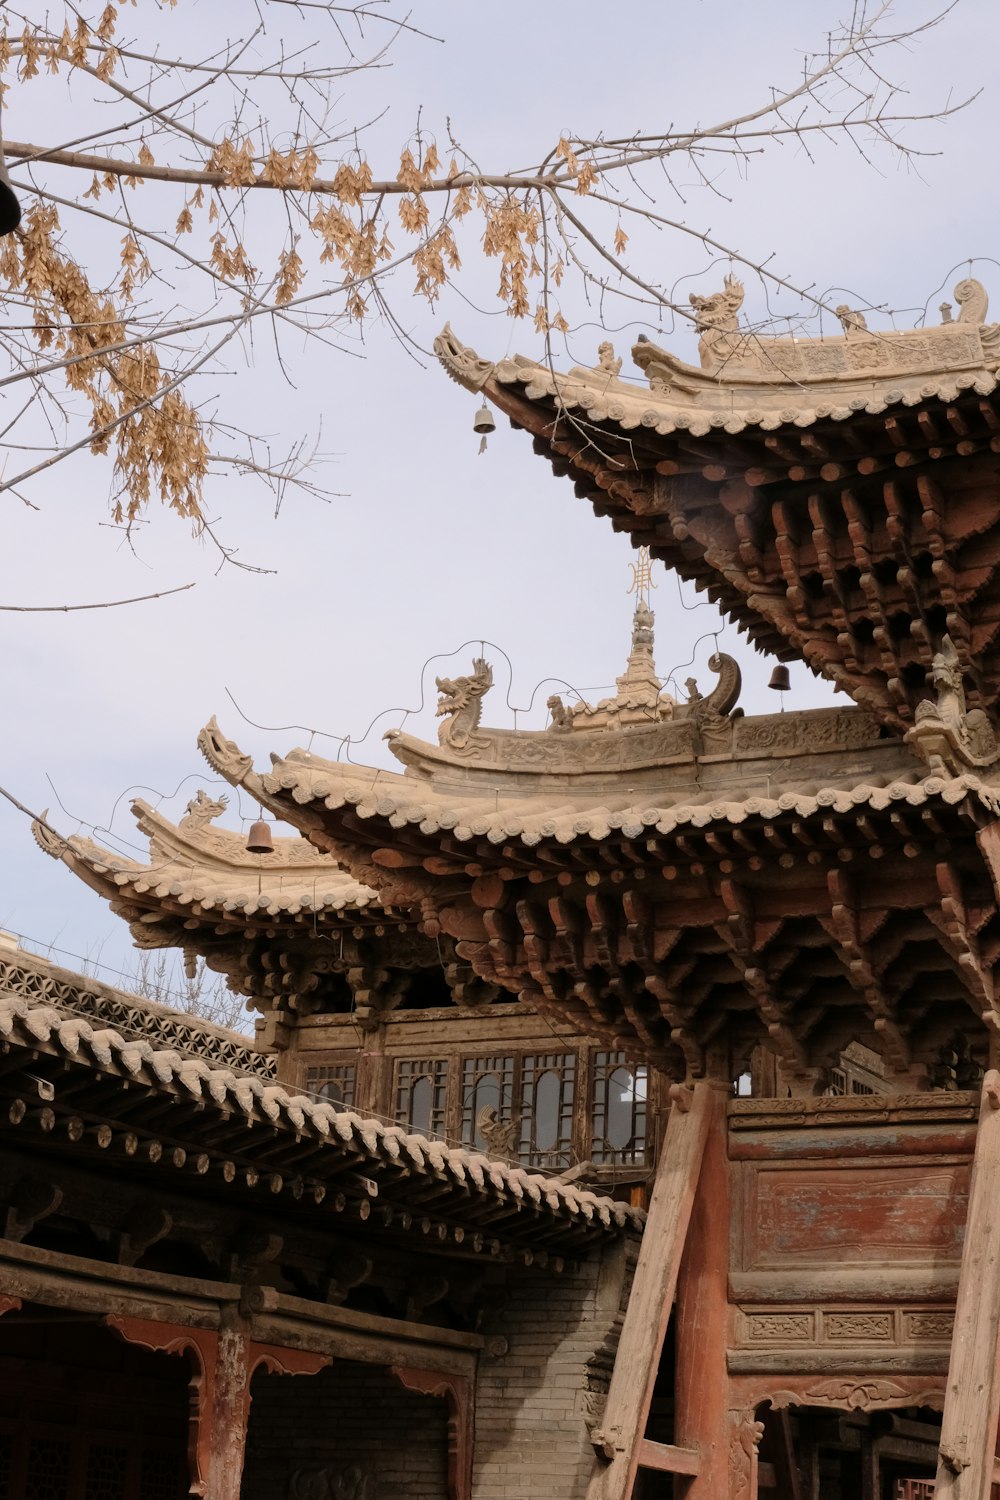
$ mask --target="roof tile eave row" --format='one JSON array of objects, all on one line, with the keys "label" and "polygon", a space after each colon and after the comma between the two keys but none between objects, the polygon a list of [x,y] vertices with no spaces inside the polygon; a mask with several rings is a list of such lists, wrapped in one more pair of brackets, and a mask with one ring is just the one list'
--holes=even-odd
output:
[{"label": "roof tile eave row", "polygon": [[147,1040],[128,1040],[110,1028],[95,1029],[85,1018],[68,1018],[52,1005],[31,1006],[23,996],[0,990],[0,1037],[9,1045],[48,1049],[67,1058],[102,1069],[114,1067],[159,1089],[201,1100],[207,1096],[220,1106],[237,1107],[251,1122],[255,1116],[297,1134],[308,1134],[320,1142],[359,1152],[373,1167],[405,1164],[408,1171],[449,1175],[457,1184],[484,1191],[488,1182],[498,1194],[543,1207],[570,1223],[583,1222],[610,1232],[643,1222],[641,1213],[615,1201],[469,1151],[405,1132],[402,1128],[295,1094],[252,1074],[212,1067],[207,1061],[166,1049],[157,1049]]}]

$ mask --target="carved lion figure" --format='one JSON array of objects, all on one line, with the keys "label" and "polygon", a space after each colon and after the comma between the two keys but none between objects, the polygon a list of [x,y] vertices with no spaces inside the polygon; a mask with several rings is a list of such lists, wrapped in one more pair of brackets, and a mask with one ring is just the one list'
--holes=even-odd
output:
[{"label": "carved lion figure", "polygon": [[481,719],[483,698],[493,685],[492,666],[481,657],[473,660],[473,674],[452,679],[439,677],[434,680],[440,696],[435,715],[446,720],[439,728],[439,742],[459,750],[467,746]]}]

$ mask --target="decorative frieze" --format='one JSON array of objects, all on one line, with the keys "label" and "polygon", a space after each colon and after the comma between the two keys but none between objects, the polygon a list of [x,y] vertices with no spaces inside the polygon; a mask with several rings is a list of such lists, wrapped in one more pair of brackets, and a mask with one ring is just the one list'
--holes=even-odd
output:
[{"label": "decorative frieze", "polygon": [[738,1347],[779,1350],[800,1348],[804,1346],[891,1346],[903,1348],[915,1345],[948,1345],[952,1337],[953,1315],[949,1309],[871,1308],[825,1308],[801,1307],[792,1309],[742,1309],[738,1312],[735,1332]]}]

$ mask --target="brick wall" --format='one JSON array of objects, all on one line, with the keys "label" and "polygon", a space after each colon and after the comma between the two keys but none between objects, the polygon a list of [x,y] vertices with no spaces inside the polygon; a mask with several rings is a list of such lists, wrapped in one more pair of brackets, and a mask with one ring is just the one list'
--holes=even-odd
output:
[{"label": "brick wall", "polygon": [[447,1500],[447,1421],[444,1401],[407,1391],[377,1366],[342,1361],[314,1376],[254,1375],[241,1500],[387,1500],[403,1494],[410,1500]]},{"label": "brick wall", "polygon": [[477,1386],[473,1500],[582,1500],[595,1458],[586,1421],[600,1413],[602,1380],[599,1355],[616,1333],[626,1276],[625,1246],[619,1243],[587,1261],[575,1273],[555,1276],[528,1270],[509,1274],[507,1301],[495,1306],[484,1332],[500,1335],[507,1343],[507,1352],[499,1357],[481,1356]]}]

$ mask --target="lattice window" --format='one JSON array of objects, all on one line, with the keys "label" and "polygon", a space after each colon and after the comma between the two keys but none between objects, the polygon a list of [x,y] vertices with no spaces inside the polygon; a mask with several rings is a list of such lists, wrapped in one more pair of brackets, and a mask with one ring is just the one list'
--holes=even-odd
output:
[{"label": "lattice window", "polygon": [[897,1479],[894,1500],[934,1500],[935,1488],[935,1481],[931,1479]]},{"label": "lattice window", "polygon": [[163,1450],[147,1449],[142,1453],[139,1492],[142,1500],[177,1500],[188,1492],[186,1465],[180,1467],[176,1453]]},{"label": "lattice window", "polygon": [[521,1060],[521,1123],[519,1157],[526,1163],[548,1169],[570,1165],[572,1161],[573,1121],[577,1059],[574,1053],[525,1055]]},{"label": "lattice window", "polygon": [[591,1158],[595,1163],[644,1164],[647,1160],[647,1109],[648,1075],[646,1067],[629,1065],[622,1051],[601,1051],[594,1054],[591,1120]]},{"label": "lattice window", "polygon": [[463,1064],[460,1121],[462,1143],[482,1151],[488,1150],[487,1142],[480,1132],[480,1126],[486,1111],[493,1111],[492,1120],[502,1125],[510,1123],[514,1115],[514,1059],[511,1055],[463,1059]]},{"label": "lattice window", "polygon": [[399,1059],[396,1064],[395,1101],[395,1117],[397,1122],[417,1133],[433,1137],[445,1135],[446,1119],[447,1061],[442,1059]]},{"label": "lattice window", "polygon": [[68,1439],[36,1437],[29,1441],[24,1491],[24,1500],[67,1500],[71,1462],[71,1444]]},{"label": "lattice window", "polygon": [[356,1066],[354,1062],[335,1062],[311,1066],[306,1070],[306,1090],[339,1108],[352,1109],[355,1101],[356,1075]]},{"label": "lattice window", "polygon": [[126,1500],[126,1484],[128,1472],[128,1449],[120,1444],[93,1443],[87,1451],[85,1494],[86,1500]]},{"label": "lattice window", "polygon": [[831,1068],[829,1074],[829,1082],[825,1093],[831,1096],[845,1096],[848,1092],[848,1083],[846,1073],[840,1068]]}]

